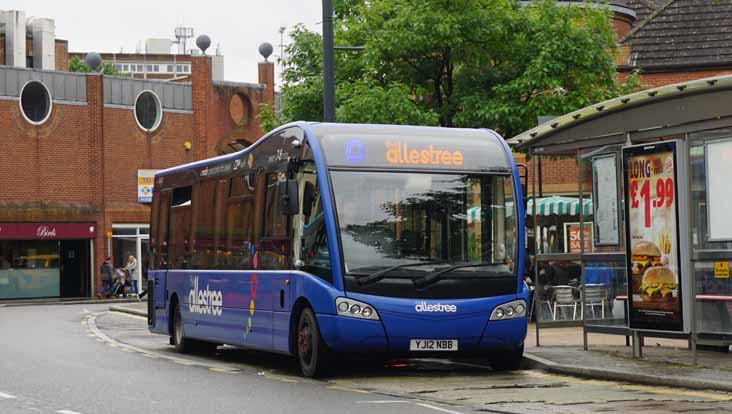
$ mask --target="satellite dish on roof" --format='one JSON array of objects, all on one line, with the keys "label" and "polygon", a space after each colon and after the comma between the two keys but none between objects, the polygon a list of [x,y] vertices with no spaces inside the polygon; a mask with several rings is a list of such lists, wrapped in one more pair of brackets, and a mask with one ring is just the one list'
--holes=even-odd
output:
[{"label": "satellite dish on roof", "polygon": [[100,54],[96,52],[91,52],[86,55],[84,62],[94,71],[95,71],[101,66],[102,62],[102,58]]},{"label": "satellite dish on roof", "polygon": [[261,44],[260,43],[258,50],[260,54],[264,57],[265,61],[267,61],[267,58],[271,55],[273,51],[273,47],[270,43],[266,42],[265,42]]},{"label": "satellite dish on roof", "polygon": [[211,40],[209,36],[205,34],[201,34],[203,35],[198,36],[196,40],[196,44],[205,56],[205,54],[206,50],[210,47],[211,43]]}]

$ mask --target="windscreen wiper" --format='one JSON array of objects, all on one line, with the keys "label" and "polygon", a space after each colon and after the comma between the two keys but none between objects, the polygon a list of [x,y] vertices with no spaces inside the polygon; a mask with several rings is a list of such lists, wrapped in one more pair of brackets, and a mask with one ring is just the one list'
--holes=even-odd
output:
[{"label": "windscreen wiper", "polygon": [[431,273],[420,279],[416,279],[414,283],[417,288],[422,288],[432,284],[440,280],[443,275],[453,271],[454,270],[462,268],[491,266],[498,265],[501,263],[487,262],[483,262],[479,263],[474,263],[455,265],[444,268]]},{"label": "windscreen wiper", "polygon": [[424,262],[419,262],[403,264],[392,266],[375,272],[358,279],[358,284],[362,286],[374,283],[384,278],[390,272],[398,269],[417,266],[439,264],[443,264],[448,262],[444,261],[422,261]]}]

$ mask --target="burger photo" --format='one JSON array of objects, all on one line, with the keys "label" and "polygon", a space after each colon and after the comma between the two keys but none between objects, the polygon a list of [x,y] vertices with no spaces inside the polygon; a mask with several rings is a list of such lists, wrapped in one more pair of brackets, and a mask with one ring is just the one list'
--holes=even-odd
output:
[{"label": "burger photo", "polygon": [[648,241],[640,241],[631,248],[632,282],[633,292],[637,293],[641,293],[641,283],[640,278],[648,268],[662,265],[662,255],[661,251],[657,245]]},{"label": "burger photo", "polygon": [[648,268],[643,275],[642,282],[640,289],[641,296],[644,303],[652,303],[657,306],[667,304],[671,307],[675,305],[677,298],[673,295],[678,286],[674,273],[666,267],[660,266]]}]

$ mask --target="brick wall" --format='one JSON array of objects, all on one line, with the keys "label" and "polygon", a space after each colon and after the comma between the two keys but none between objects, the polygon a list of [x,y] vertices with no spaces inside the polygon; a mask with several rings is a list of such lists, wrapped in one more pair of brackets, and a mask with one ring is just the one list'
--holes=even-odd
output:
[{"label": "brick wall", "polygon": [[[572,195],[578,192],[577,178],[578,177],[576,156],[556,157],[551,158],[544,156],[541,162],[542,184],[541,188],[544,196],[564,194]],[[532,179],[533,169],[537,167],[538,163],[535,158],[527,161],[524,153],[514,153],[514,157],[517,163],[527,165],[528,169],[528,190],[532,191]],[[583,181],[587,183],[591,182],[591,171],[584,170]],[[539,176],[537,170],[537,193],[538,189]]]},{"label": "brick wall", "polygon": [[68,71],[68,63],[69,59],[68,48],[68,41],[64,40],[56,39],[55,44],[55,70],[62,71]]},{"label": "brick wall", "polygon": [[[160,126],[153,132],[144,132],[137,125],[132,108],[105,107],[101,74],[86,75],[87,103],[73,105],[54,102],[50,118],[40,126],[30,125],[23,116],[17,99],[0,99],[0,152],[3,161],[0,165],[0,221],[21,222],[94,222],[98,230],[94,244],[95,262],[93,270],[96,291],[101,282],[98,270],[103,260],[108,254],[106,233],[112,230],[112,224],[149,222],[150,206],[137,202],[137,169],[162,169],[218,154],[212,150],[223,137],[245,135],[253,140],[261,133],[254,110],[245,126],[235,126],[229,115],[228,103],[232,93],[248,94],[253,109],[262,100],[263,90],[256,88],[214,88],[210,76],[210,60],[206,57],[193,58],[193,111],[164,112]],[[187,140],[194,144],[191,150],[184,148]]]},{"label": "brick wall", "polygon": [[[669,72],[647,73],[641,74],[641,81],[644,87],[652,88],[672,84],[710,77],[732,74],[732,69],[722,69],[720,70],[710,70],[688,71]],[[618,73],[618,79],[622,81],[627,80],[629,74],[625,68],[623,71]]]}]

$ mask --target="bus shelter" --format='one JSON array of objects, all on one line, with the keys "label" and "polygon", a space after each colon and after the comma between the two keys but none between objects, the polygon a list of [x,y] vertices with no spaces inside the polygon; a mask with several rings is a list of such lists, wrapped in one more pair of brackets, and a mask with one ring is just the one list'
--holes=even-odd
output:
[{"label": "bus shelter", "polygon": [[[583,326],[584,345],[587,350],[589,333],[611,333],[633,337],[634,355],[642,355],[643,337],[687,338],[695,360],[697,345],[728,347],[732,340],[732,217],[729,213],[732,201],[732,126],[732,76],[722,76],[645,90],[590,106],[554,119],[508,140],[516,149],[527,152],[532,160],[544,157],[575,157],[577,161],[577,221],[569,233],[572,249],[563,251],[549,248],[543,230],[529,227],[536,250],[534,265],[535,288],[533,311],[536,316],[537,346],[542,328],[572,324]],[[529,198],[527,223],[539,223],[542,212],[536,193],[536,170],[531,169],[532,193]]]}]

